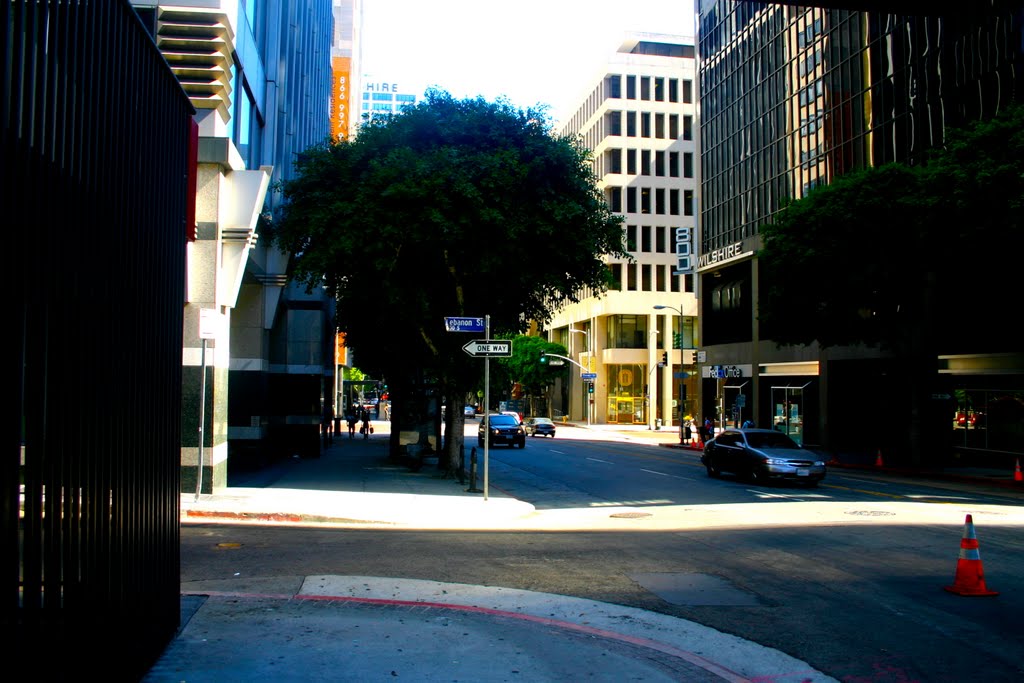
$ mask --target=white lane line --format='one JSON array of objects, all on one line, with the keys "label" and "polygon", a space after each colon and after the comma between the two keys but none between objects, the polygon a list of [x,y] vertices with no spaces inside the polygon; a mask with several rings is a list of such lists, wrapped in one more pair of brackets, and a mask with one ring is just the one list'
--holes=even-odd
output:
[{"label": "white lane line", "polygon": [[697,481],[694,479],[657,471],[649,470],[641,468],[641,471],[661,476],[675,478],[687,481]]},{"label": "white lane line", "polygon": [[590,460],[607,464],[616,464],[612,462],[600,459],[591,457],[587,457],[588,460]]},{"label": "white lane line", "polygon": [[567,453],[554,449],[552,449],[551,452],[557,454],[565,454]]}]

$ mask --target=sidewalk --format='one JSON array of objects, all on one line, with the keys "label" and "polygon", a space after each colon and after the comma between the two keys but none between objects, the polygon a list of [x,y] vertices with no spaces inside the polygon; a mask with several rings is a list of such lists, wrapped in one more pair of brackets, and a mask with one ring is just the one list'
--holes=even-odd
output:
[{"label": "sidewalk", "polygon": [[[228,579],[183,585],[181,630],[144,680],[148,682],[349,680],[506,681],[625,680],[710,682],[768,680],[784,683],[829,681],[833,679],[780,652],[686,620],[619,605],[513,589],[392,578],[334,575],[265,577],[256,588]],[[432,463],[417,472],[387,456],[390,423],[374,422],[375,434],[368,439],[340,437],[316,459],[294,458],[242,477],[242,484],[211,495],[181,495],[182,523],[339,524],[358,528],[473,529],[516,528],[535,513],[533,505],[510,496],[492,482],[483,482],[483,452],[479,451],[476,481],[444,477]],[[589,430],[595,438],[638,442],[684,451],[678,455],[699,458],[699,449],[680,446],[675,429],[650,430],[642,426],[568,424],[558,424],[559,431]],[[972,470],[907,472],[849,460],[829,462],[831,467],[854,468],[880,476],[940,476],[1022,489],[1011,473]],[[468,438],[467,454],[475,442]]]}]

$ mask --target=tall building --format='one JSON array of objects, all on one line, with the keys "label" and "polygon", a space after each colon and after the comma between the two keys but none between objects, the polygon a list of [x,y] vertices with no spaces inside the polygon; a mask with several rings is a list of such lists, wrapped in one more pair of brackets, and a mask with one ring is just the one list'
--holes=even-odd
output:
[{"label": "tall building", "polygon": [[678,423],[680,417],[694,412],[695,377],[687,377],[695,362],[697,308],[692,270],[685,257],[695,222],[695,194],[697,187],[696,99],[694,45],[690,38],[652,33],[630,33],[559,133],[579,136],[592,153],[595,173],[611,209],[624,217],[624,242],[634,261],[608,258],[608,265],[618,285],[606,292],[589,296],[559,311],[548,326],[549,339],[568,348],[575,364],[554,408],[574,419],[603,423],[645,424],[651,427]]},{"label": "tall building", "polygon": [[414,105],[418,101],[419,96],[397,82],[382,79],[372,75],[363,75],[360,114],[360,120],[370,120],[375,116],[388,115],[399,112],[406,107]]},{"label": "tall building", "polygon": [[182,491],[210,492],[227,485],[228,460],[319,454],[321,427],[334,399],[333,301],[320,292],[289,284],[287,275],[288,255],[260,237],[260,230],[268,229],[283,200],[275,186],[293,176],[295,156],[311,145],[322,142],[330,134],[332,18],[332,0],[132,0],[135,7],[198,113],[199,142],[195,238],[189,242],[183,337]]},{"label": "tall building", "polygon": [[[916,5],[910,3],[806,2],[806,6],[729,0],[697,0],[701,157],[698,275],[701,347],[707,357],[701,367],[703,404],[714,407],[720,421],[733,424],[744,406],[761,426],[773,426],[808,444],[840,450],[873,452],[882,443],[897,443],[896,432],[906,428],[906,388],[893,384],[892,359],[874,348],[779,347],[762,333],[757,314],[761,289],[757,253],[762,244],[758,226],[770,222],[785,200],[802,198],[813,188],[852,170],[894,162],[914,162],[928,148],[942,144],[946,128],[988,118],[1023,94],[1020,70],[1024,66],[1023,15],[1020,0]],[[931,430],[943,432],[943,441],[967,453],[1021,450],[1008,441],[1024,419],[1024,359],[1018,351],[975,338],[972,349],[955,346],[950,335],[936,364],[939,380],[928,408]],[[985,427],[974,423],[975,415],[987,415]]]},{"label": "tall building", "polygon": [[361,62],[362,4],[361,0],[333,0],[333,12],[334,26],[331,55],[332,76],[331,105],[331,132],[334,139],[347,140],[354,134],[359,115],[357,94],[361,91],[361,80],[356,69]]}]

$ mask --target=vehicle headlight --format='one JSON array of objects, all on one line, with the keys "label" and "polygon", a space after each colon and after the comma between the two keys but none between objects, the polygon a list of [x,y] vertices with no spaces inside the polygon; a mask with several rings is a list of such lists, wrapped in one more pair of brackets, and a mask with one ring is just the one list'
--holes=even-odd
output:
[{"label": "vehicle headlight", "polygon": [[821,467],[825,466],[825,462],[823,461],[815,461],[813,464],[814,466]]},{"label": "vehicle headlight", "polygon": [[789,461],[782,459],[772,458],[768,458],[765,460],[765,464],[772,465],[788,465]]}]

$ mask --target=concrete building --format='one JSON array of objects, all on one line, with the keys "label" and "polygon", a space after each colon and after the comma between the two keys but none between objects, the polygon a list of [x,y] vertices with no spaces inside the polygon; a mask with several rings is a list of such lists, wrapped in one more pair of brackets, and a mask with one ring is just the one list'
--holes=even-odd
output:
[{"label": "concrete building", "polygon": [[[806,6],[727,0],[697,0],[701,165],[698,283],[701,301],[702,399],[726,423],[738,422],[741,409],[752,411],[759,426],[773,425],[805,443],[841,450],[874,452],[882,444],[896,444],[905,428],[906,387],[894,384],[891,359],[876,348],[779,347],[762,333],[757,316],[761,289],[757,253],[762,244],[758,226],[770,222],[785,200],[803,198],[811,189],[854,169],[919,159],[926,149],[942,143],[946,128],[986,118],[1021,96],[1024,12],[1020,2],[949,3],[806,2]],[[936,359],[937,383],[928,409],[931,431],[942,432],[942,445],[964,454],[1020,451],[1019,426],[1024,416],[1024,361],[1019,348],[958,334],[957,311],[951,311],[951,333],[941,340],[942,355]],[[989,416],[985,429],[971,421],[975,413]],[[1001,412],[1003,425],[992,422]]]},{"label": "concrete building", "polygon": [[415,104],[421,96],[409,91],[408,87],[402,85],[398,82],[391,81],[367,74],[363,76],[360,112],[360,120],[370,120],[375,116],[388,115],[399,112],[404,108]]},{"label": "concrete building", "polygon": [[227,485],[228,460],[319,454],[321,426],[333,398],[333,303],[322,294],[287,284],[288,255],[260,238],[282,202],[275,184],[292,176],[295,155],[326,138],[330,132],[332,0],[132,0],[135,7],[197,111],[199,134],[195,239],[189,241],[183,339],[182,490],[208,493]]},{"label": "concrete building", "polygon": [[[680,417],[695,413],[695,380],[691,377],[695,362],[697,305],[692,267],[688,257],[695,220],[697,168],[695,61],[693,39],[662,34],[630,33],[582,98],[575,112],[558,132],[579,136],[593,155],[594,170],[611,209],[624,216],[624,241],[635,261],[608,258],[608,266],[618,284],[607,292],[587,297],[557,312],[546,331],[550,340],[565,345],[574,361],[567,384],[556,392],[555,407],[570,418],[605,423],[678,425]],[[580,379],[584,372],[595,377],[591,383]]]}]

